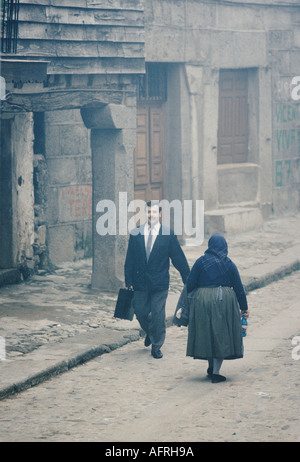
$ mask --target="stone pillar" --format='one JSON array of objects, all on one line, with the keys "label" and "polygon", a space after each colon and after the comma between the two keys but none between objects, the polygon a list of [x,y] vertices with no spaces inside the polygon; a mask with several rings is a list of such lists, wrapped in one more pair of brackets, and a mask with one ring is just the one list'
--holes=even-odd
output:
[{"label": "stone pillar", "polygon": [[33,255],[34,229],[33,186],[33,122],[32,113],[26,113],[10,114],[6,113],[1,120],[1,159],[0,190],[1,194],[0,205],[0,268],[9,268],[16,267],[20,265],[26,267],[32,270],[34,266]]},{"label": "stone pillar", "polygon": [[[93,255],[92,288],[108,291],[115,291],[124,284],[124,264],[128,239],[128,234],[119,234],[119,213],[127,214],[127,205],[134,197],[134,151],[136,140],[136,111],[135,106],[130,108],[122,105],[109,104],[99,108],[83,108],[81,112],[86,126],[91,129],[92,168],[93,174],[93,210],[92,215],[93,229],[92,233],[93,239]],[[113,224],[113,215],[115,215],[115,232],[100,236],[96,228],[98,219],[109,211],[103,207],[101,212],[99,205],[100,201],[111,201],[109,210],[112,214],[109,224]],[[119,204],[119,192],[127,193],[127,203]]]},{"label": "stone pillar", "polygon": [[204,114],[203,125],[203,140],[202,151],[203,161],[202,166],[203,194],[203,198],[205,202],[205,211],[217,208],[218,204],[218,170],[217,165],[218,123],[219,97],[219,71],[211,68],[205,68],[203,78],[203,110]]},{"label": "stone pillar", "polygon": [[258,161],[260,170],[260,174],[259,178],[260,182],[259,186],[260,200],[260,205],[263,218],[266,219],[272,214],[272,183],[273,179],[272,158],[272,112],[273,96],[272,92],[271,71],[268,67],[262,68],[258,70],[259,80],[259,120],[258,135],[259,157]]},{"label": "stone pillar", "polygon": [[12,140],[11,142],[13,119],[4,119],[0,118],[1,130],[1,134],[0,145],[1,149],[0,164],[0,269],[5,268],[11,268],[16,266],[16,262],[13,256],[13,227],[12,202],[13,198],[12,191],[12,154],[11,150]]}]

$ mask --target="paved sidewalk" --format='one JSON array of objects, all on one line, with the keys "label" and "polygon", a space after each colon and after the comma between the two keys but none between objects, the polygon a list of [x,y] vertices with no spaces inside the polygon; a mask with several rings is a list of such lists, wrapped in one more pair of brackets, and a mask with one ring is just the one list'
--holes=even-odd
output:
[{"label": "paved sidewalk", "polygon": [[[104,354],[140,338],[141,331],[135,318],[132,322],[112,318],[117,294],[100,292],[90,289],[91,259],[62,265],[54,274],[45,274],[41,272],[28,282],[0,287],[0,343],[4,338],[6,359],[0,361],[0,399],[6,398],[100,355]],[[261,230],[227,236],[230,257],[237,264],[246,290],[250,291],[283,277],[300,267],[300,214],[278,219],[272,219],[266,222]],[[167,302],[167,321],[170,326],[179,295],[183,286],[177,271],[172,266],[171,273],[171,285]],[[184,247],[184,251],[191,266],[199,256],[203,254],[207,247],[207,240],[199,247]]]}]

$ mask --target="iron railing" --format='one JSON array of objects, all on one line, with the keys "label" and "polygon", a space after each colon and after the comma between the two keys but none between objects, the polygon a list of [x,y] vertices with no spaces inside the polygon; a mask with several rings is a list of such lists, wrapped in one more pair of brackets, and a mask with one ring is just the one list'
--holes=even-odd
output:
[{"label": "iron railing", "polygon": [[1,51],[4,53],[17,53],[18,22],[19,14],[19,0],[1,0],[2,31],[1,36]]}]

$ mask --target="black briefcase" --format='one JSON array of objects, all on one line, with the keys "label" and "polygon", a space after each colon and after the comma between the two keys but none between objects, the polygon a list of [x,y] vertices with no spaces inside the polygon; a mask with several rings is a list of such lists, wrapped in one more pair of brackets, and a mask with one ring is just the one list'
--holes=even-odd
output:
[{"label": "black briefcase", "polygon": [[131,321],[132,321],[134,314],[134,310],[132,304],[132,300],[134,292],[135,291],[127,289],[123,288],[122,287],[119,291],[118,297],[115,309],[114,316],[116,318],[125,319]]}]

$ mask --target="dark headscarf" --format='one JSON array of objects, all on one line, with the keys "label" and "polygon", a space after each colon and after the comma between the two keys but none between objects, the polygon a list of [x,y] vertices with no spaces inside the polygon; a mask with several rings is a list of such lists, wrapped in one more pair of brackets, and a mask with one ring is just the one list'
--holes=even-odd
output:
[{"label": "dark headscarf", "polygon": [[231,260],[227,257],[228,253],[228,248],[226,240],[221,234],[213,234],[210,238],[208,242],[208,249],[206,250],[202,260],[204,269],[209,272],[214,270],[212,269],[217,266],[220,271],[224,274],[226,274],[230,268]]},{"label": "dark headscarf", "polygon": [[213,234],[210,238],[208,242],[208,248],[205,253],[215,254],[218,258],[223,258],[227,257],[228,253],[228,246],[225,238],[220,234]]}]

